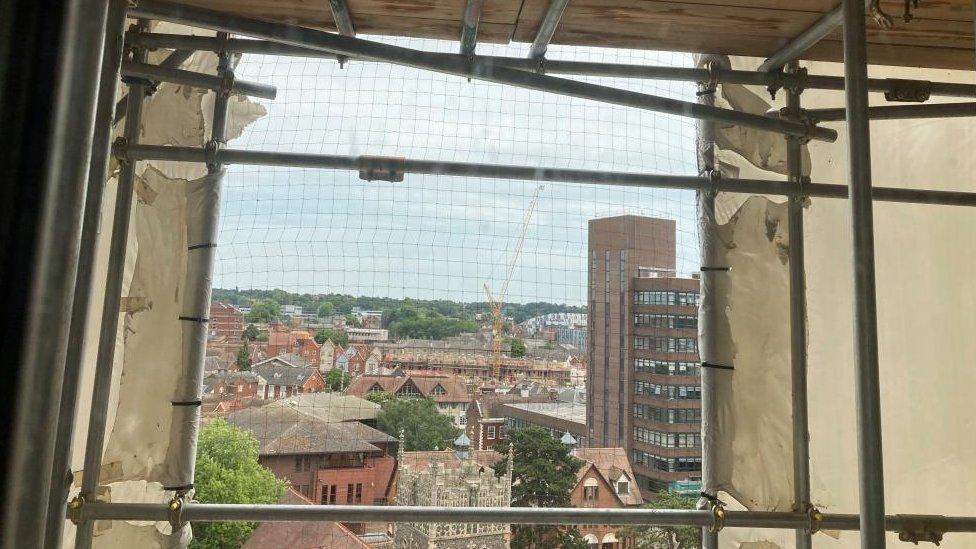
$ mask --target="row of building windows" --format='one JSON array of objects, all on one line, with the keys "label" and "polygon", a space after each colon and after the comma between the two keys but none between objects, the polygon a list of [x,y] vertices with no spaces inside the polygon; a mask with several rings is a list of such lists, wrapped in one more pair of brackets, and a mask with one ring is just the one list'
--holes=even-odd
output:
[{"label": "row of building windows", "polygon": [[645,326],[661,328],[696,329],[698,325],[698,320],[696,316],[686,315],[666,314],[644,313],[634,313],[634,322],[635,326]]},{"label": "row of building windows", "polygon": [[641,442],[667,448],[697,448],[701,446],[701,435],[698,433],[668,433],[656,431],[639,426],[634,428],[633,434],[635,441]]},{"label": "row of building windows", "polygon": [[[350,483],[347,487],[345,504],[358,504],[362,503],[363,493],[363,487],[362,483],[358,483],[354,484]],[[321,504],[326,505],[332,505],[337,504],[337,485],[322,485]]]},{"label": "row of building windows", "polygon": [[634,393],[638,395],[657,396],[672,399],[678,399],[699,400],[701,397],[701,390],[699,386],[671,385],[653,383],[638,380],[634,382]]},{"label": "row of building windows", "polygon": [[667,458],[644,452],[640,450],[634,449],[632,453],[632,463],[641,465],[664,472],[701,472],[701,457],[689,457]]},{"label": "row of building windows", "polygon": [[690,306],[697,306],[699,303],[699,295],[697,292],[677,291],[639,291],[635,293],[634,303],[637,305],[667,305]]},{"label": "row of building windows", "polygon": [[663,375],[677,375],[700,376],[700,364],[696,362],[656,360],[645,358],[634,358],[635,371],[643,373],[651,373]]},{"label": "row of building windows", "polygon": [[659,352],[678,352],[693,353],[697,352],[697,338],[679,337],[649,336],[638,336],[634,338],[634,348],[637,350],[647,350]]},{"label": "row of building windows", "polygon": [[660,423],[677,424],[696,424],[701,422],[701,410],[697,408],[682,409],[662,408],[636,403],[633,406],[633,413],[634,417],[653,421]]}]

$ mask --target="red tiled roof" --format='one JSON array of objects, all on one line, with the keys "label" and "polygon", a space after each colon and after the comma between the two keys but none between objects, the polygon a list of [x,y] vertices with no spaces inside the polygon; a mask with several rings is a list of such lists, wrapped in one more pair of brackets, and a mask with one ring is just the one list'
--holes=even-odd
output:
[{"label": "red tiled roof", "polygon": [[[413,375],[401,376],[379,375],[366,375],[356,378],[345,392],[352,395],[363,396],[369,392],[375,385],[379,385],[384,391],[394,394],[409,383],[413,384],[422,395],[440,403],[449,402],[470,402],[470,396],[463,382],[457,376],[421,376]],[[438,386],[444,390],[444,394],[439,395],[433,394]]]},{"label": "red tiled roof", "polygon": [[[242,549],[315,549],[336,548],[367,549],[371,547],[340,523],[327,521],[316,521],[314,522],[264,522],[259,525],[242,547]],[[279,504],[300,505],[314,505],[311,501],[290,487],[278,502]]]}]

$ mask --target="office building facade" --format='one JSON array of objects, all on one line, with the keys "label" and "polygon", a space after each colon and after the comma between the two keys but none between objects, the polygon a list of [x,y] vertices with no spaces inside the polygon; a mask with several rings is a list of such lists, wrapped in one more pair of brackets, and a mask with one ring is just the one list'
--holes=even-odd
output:
[{"label": "office building facade", "polygon": [[673,220],[633,216],[619,216],[589,221],[588,325],[587,424],[592,445],[626,448],[640,488],[648,494],[657,491],[693,491],[701,475],[700,407],[700,366],[697,351],[697,309],[699,297],[699,282],[697,278],[676,277],[676,226]]}]

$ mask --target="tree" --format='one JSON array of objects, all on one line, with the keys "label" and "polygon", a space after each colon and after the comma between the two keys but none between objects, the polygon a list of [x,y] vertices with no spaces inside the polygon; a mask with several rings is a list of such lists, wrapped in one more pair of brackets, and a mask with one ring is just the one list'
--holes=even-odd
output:
[{"label": "tree", "polygon": [[[701,529],[693,526],[633,526],[625,529],[621,532],[628,537],[635,539],[637,549],[693,549],[701,547]],[[696,509],[696,502],[694,498],[669,492],[660,492],[656,500],[646,505],[645,508],[660,509]]]},{"label": "tree", "polygon": [[390,401],[395,400],[397,397],[391,393],[386,391],[370,391],[363,397],[369,401],[378,404],[383,405]]},{"label": "tree", "polygon": [[331,329],[326,328],[317,331],[314,337],[314,340],[321,345],[327,340],[331,340],[334,344],[343,346],[344,347],[348,345],[348,336],[344,333]]},{"label": "tree", "polygon": [[317,313],[319,317],[327,317],[332,316],[335,312],[335,305],[329,301],[324,301],[318,308]]},{"label": "tree", "polygon": [[332,368],[326,373],[325,380],[331,391],[336,392],[342,392],[351,382],[351,377],[349,373],[345,372],[338,368]]},{"label": "tree", "polygon": [[346,325],[352,327],[357,328],[362,326],[360,319],[356,315],[350,314],[346,314],[345,319]]},{"label": "tree", "polygon": [[251,304],[251,309],[247,315],[248,322],[257,322],[270,323],[279,317],[281,313],[281,308],[278,302],[271,299],[262,299]]},{"label": "tree", "polygon": [[517,358],[524,357],[526,353],[526,347],[524,343],[521,339],[513,337],[509,339],[510,347],[510,352],[509,356],[513,358]]},{"label": "tree", "polygon": [[460,433],[449,417],[440,413],[435,402],[429,398],[403,397],[390,400],[384,403],[377,417],[377,425],[380,430],[394,437],[399,437],[400,431],[403,430],[405,439],[405,451],[424,451],[448,448],[455,437]]},{"label": "tree", "polygon": [[[205,503],[268,504],[277,502],[287,487],[287,483],[276,478],[272,472],[258,463],[259,442],[247,431],[229,424],[222,419],[215,419],[206,424],[200,432],[196,457],[195,500]],[[194,538],[190,544],[191,548],[218,549],[228,547],[240,547],[251,534],[256,526],[256,522],[230,522],[208,523],[200,522],[193,525]]]},{"label": "tree", "polygon": [[[512,507],[568,507],[570,503],[570,493],[577,483],[577,473],[584,462],[571,455],[569,447],[554,439],[546,429],[533,427],[524,429],[513,429],[508,432],[509,446],[503,443],[496,447],[503,454],[503,458],[492,466],[496,475],[501,476],[506,471],[508,452],[513,450]],[[511,547],[518,548],[559,547],[586,547],[577,529],[550,525],[513,525]]]},{"label": "tree", "polygon": [[248,340],[244,339],[242,344],[236,356],[235,363],[240,371],[249,371],[251,366],[250,359],[250,352]]},{"label": "tree", "polygon": [[257,327],[253,324],[248,324],[242,334],[242,339],[249,341],[254,341],[258,339],[260,335],[260,332]]}]

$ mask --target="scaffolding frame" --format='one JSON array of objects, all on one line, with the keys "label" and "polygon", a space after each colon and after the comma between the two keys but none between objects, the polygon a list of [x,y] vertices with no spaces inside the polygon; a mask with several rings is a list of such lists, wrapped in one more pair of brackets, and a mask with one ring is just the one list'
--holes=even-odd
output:
[{"label": "scaffolding frame", "polygon": [[[884,515],[872,214],[873,200],[976,207],[976,193],[871,187],[869,119],[878,118],[974,116],[974,104],[868,107],[868,92],[923,89],[934,95],[976,98],[976,86],[936,82],[868,79],[863,0],[847,0],[765,62],[760,72],[732,71],[713,62],[695,69],[590,63],[544,61],[544,52],[567,2],[553,0],[545,18],[553,27],[540,29],[530,59],[475,56],[478,1],[466,10],[462,54],[435,54],[359,39],[349,23],[336,34],[149,0],[127,8],[127,0],[72,0],[75,32],[67,35],[69,45],[79,46],[74,86],[83,92],[61,102],[82,107],[74,116],[63,117],[64,131],[74,131],[89,147],[62,162],[74,175],[87,174],[88,201],[69,202],[79,218],[84,208],[83,233],[73,236],[79,262],[74,293],[82,297],[89,288],[101,184],[105,181],[116,79],[125,73],[129,94],[123,138],[110,147],[122,166],[109,258],[108,273],[81,495],[64,506],[68,487],[62,483],[70,449],[84,323],[90,307],[88,298],[74,299],[67,361],[43,355],[33,361],[64,377],[61,401],[36,404],[42,418],[60,416],[51,457],[13,460],[12,474],[30,472],[50,479],[51,490],[40,497],[15,485],[7,509],[30,499],[39,500],[24,508],[39,513],[6,514],[7,529],[22,545],[58,547],[65,514],[79,525],[76,547],[90,547],[94,520],[145,520],[170,522],[174,529],[189,521],[276,520],[503,522],[526,524],[628,524],[701,526],[706,547],[715,548],[722,527],[785,528],[797,530],[797,547],[810,548],[810,534],[822,528],[861,531],[862,548],[884,548],[886,530],[910,537],[927,532],[976,532],[976,517]],[[362,179],[393,179],[406,172],[699,190],[703,266],[710,266],[714,197],[717,191],[787,195],[791,240],[802,244],[790,247],[790,313],[795,499],[793,512],[728,511],[709,489],[708,474],[716,455],[703,454],[703,491],[709,501],[701,510],[480,508],[248,505],[198,504],[183,497],[192,485],[180,487],[170,504],[103,503],[96,500],[116,334],[132,185],[137,161],[154,159],[207,163],[209,173],[234,163],[358,170]],[[700,119],[699,177],[692,177],[380,158],[278,153],[224,149],[223,126],[230,92],[274,97],[274,87],[235,81],[226,54],[252,52],[385,62]],[[851,211],[858,425],[860,515],[821,513],[810,504],[806,377],[805,300],[801,201],[808,196],[848,199]],[[217,91],[214,133],[206,148],[164,147],[137,144],[142,98],[153,79],[201,87]],[[760,84],[788,90],[787,109],[777,117],[764,117],[715,107],[705,95],[697,104],[549,76],[545,72],[694,81],[705,87],[723,83]],[[715,169],[711,134],[717,121],[781,133],[787,141],[787,181],[721,179]],[[849,185],[807,182],[800,171],[800,143],[811,138],[833,142],[837,133],[810,120],[846,121],[849,133]],[[803,51],[843,23],[845,77],[809,76],[794,64]],[[146,34],[140,24],[126,37],[131,59],[123,62],[122,31],[126,17],[169,21],[219,31],[217,38]],[[845,108],[804,115],[799,102],[803,88],[845,90]],[[213,76],[178,70],[179,60],[194,50],[214,51],[221,57],[220,74]],[[146,65],[147,48],[177,48],[168,65]],[[707,375],[732,375],[705,369],[702,378],[703,415],[707,415],[712,396]],[[700,312],[705,350],[714,315]],[[345,1],[331,0],[332,9],[349,19]],[[29,457],[35,449],[19,444],[14,457]],[[710,269],[702,284],[722,272]],[[230,39],[223,32],[248,37]]]}]

